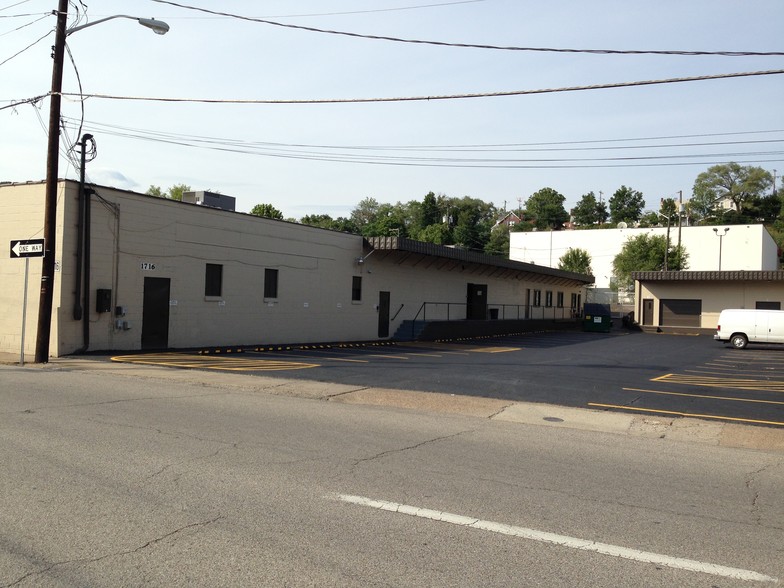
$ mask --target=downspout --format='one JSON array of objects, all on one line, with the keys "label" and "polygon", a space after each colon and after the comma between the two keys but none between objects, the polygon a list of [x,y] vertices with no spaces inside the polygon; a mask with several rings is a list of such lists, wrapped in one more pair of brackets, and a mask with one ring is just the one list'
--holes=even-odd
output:
[{"label": "downspout", "polygon": [[77,232],[75,284],[75,288],[73,312],[73,318],[76,322],[82,320],[83,310],[81,303],[81,297],[83,253],[84,217],[85,187],[85,142],[83,136],[82,145],[80,180],[78,194],[78,209]]},{"label": "downspout", "polygon": [[89,321],[90,311],[90,277],[91,255],[91,197],[94,192],[92,188],[85,188],[84,192],[85,204],[85,227],[84,250],[84,301],[83,305],[85,310],[83,320],[83,345],[82,352],[87,352],[90,342]]},{"label": "downspout", "polygon": [[[81,162],[78,207],[77,238],[77,253],[75,287],[75,296],[73,312],[73,318],[77,321],[81,320],[83,324],[83,346],[75,353],[84,353],[89,348],[89,311],[90,251],[89,247],[90,235],[90,196],[92,189],[85,188],[85,179],[86,145],[88,141],[92,141],[93,136],[89,134],[84,134],[81,140]],[[84,281],[83,304],[82,301],[82,269],[84,265]]]}]

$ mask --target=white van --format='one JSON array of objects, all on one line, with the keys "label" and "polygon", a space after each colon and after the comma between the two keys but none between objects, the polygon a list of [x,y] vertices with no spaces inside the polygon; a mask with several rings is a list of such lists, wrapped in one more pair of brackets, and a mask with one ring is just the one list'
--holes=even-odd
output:
[{"label": "white van", "polygon": [[733,347],[739,349],[744,349],[748,343],[784,343],[784,311],[774,310],[734,309],[725,309],[720,313],[715,340],[725,342],[730,342]]}]

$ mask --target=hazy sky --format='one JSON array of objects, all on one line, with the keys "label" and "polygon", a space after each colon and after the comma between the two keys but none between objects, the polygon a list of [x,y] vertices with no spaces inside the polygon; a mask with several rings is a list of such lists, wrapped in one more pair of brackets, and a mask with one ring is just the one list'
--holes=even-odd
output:
[{"label": "hazy sky", "polygon": [[[784,174],[784,74],[594,90],[441,100],[318,104],[281,104],[288,100],[399,98],[496,93],[784,69],[783,56],[616,55],[468,48],[397,42],[304,30],[251,20],[359,34],[451,43],[528,48],[686,51],[784,52],[784,0],[533,1],[527,0],[181,0],[178,6],[162,1],[71,1],[69,26],[119,14],[160,19],[171,25],[170,33],[160,37],[130,20],[115,19],[69,35],[63,92],[123,99],[90,97],[81,104],[76,96],[64,97],[62,111],[69,141],[78,141],[80,127],[97,138],[97,157],[87,165],[88,181],[142,192],[179,183],[236,196],[238,211],[248,211],[257,203],[271,203],[291,219],[318,212],[343,217],[364,197],[384,202],[419,200],[429,191],[459,197],[467,195],[510,208],[545,186],[565,195],[567,209],[589,190],[607,199],[623,184],[643,192],[649,208],[657,208],[661,197],[690,196],[695,176],[717,162],[736,161]],[[0,182],[44,179],[49,98],[8,108],[9,104],[45,94],[50,90],[56,0],[0,0]],[[60,177],[78,178],[78,169],[61,157]],[[202,99],[216,103],[149,101],[129,98]],[[216,16],[186,6],[229,12],[235,16]],[[237,100],[279,102],[237,105]]]}]

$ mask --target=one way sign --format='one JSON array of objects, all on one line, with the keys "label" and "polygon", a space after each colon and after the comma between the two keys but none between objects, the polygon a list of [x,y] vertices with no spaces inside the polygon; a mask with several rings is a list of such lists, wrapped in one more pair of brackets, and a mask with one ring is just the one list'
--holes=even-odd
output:
[{"label": "one way sign", "polygon": [[44,247],[45,239],[31,239],[29,240],[12,240],[10,243],[10,252],[11,258],[44,257]]}]

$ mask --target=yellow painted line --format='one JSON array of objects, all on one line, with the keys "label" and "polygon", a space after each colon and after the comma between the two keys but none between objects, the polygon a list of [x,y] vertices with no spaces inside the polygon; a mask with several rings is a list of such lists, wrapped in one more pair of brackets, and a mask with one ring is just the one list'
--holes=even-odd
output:
[{"label": "yellow painted line", "polygon": [[519,351],[523,348],[507,347],[481,347],[477,348],[470,349],[471,352],[480,353],[499,353],[508,352]]},{"label": "yellow painted line", "polygon": [[377,354],[371,354],[368,356],[373,357],[387,359],[393,359],[408,360],[411,358],[404,356],[393,355]]},{"label": "yellow painted line", "polygon": [[673,396],[697,398],[723,400],[743,402],[767,404],[780,405],[784,405],[784,401],[772,401],[756,399],[720,396],[703,395],[683,393],[636,388],[621,388],[625,391],[631,391],[649,393],[661,395],[669,395]]},{"label": "yellow painted line", "polygon": [[268,356],[272,355],[280,357],[292,357],[325,361],[351,362],[352,363],[370,363],[366,360],[345,358],[337,358],[326,356],[314,356],[305,354],[287,353],[278,354],[270,352],[265,352],[264,355]]},{"label": "yellow painted line", "polygon": [[678,384],[707,387],[730,388],[759,391],[784,392],[784,381],[727,378],[678,374],[668,374],[652,379],[652,381],[661,382],[665,382],[669,384]]},{"label": "yellow painted line", "polygon": [[321,366],[319,364],[283,361],[273,361],[262,359],[253,359],[233,357],[193,356],[175,354],[168,355],[136,356],[118,356],[110,358],[117,362],[180,368],[220,370],[227,371],[274,371],[308,369]]},{"label": "yellow painted line", "polygon": [[610,408],[640,412],[646,412],[686,417],[711,419],[738,422],[784,426],[784,422],[769,421],[763,420],[749,419],[712,415],[699,414],[695,413],[686,413],[682,412],[652,409],[597,403],[588,403],[588,406],[604,408]]},{"label": "yellow painted line", "polygon": [[442,358],[443,356],[444,355],[436,354],[424,353],[410,352],[410,353],[405,354],[414,357],[427,357]]}]

